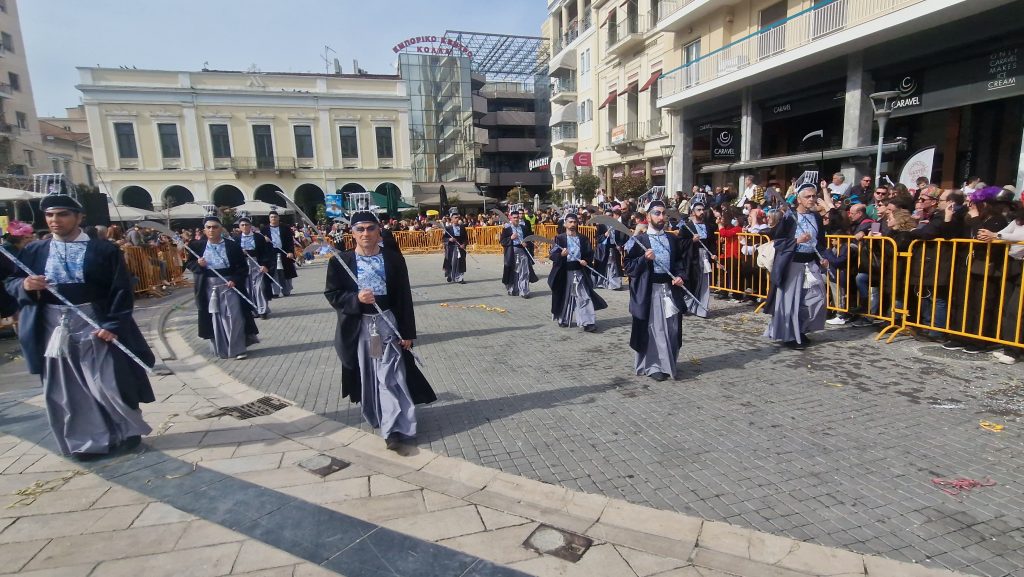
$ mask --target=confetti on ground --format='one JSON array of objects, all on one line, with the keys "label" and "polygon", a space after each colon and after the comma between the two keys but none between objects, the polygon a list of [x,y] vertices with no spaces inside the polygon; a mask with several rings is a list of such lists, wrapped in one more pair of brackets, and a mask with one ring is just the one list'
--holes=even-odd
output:
[{"label": "confetti on ground", "polygon": [[830,383],[826,382],[825,384],[832,387],[843,387],[844,385],[840,383]]},{"label": "confetti on ground", "polygon": [[67,473],[60,477],[44,481],[37,481],[26,487],[16,491],[13,493],[23,497],[5,507],[9,509],[21,506],[28,506],[35,502],[38,497],[44,494],[58,490],[75,477],[88,474],[90,472],[83,470],[76,470]]},{"label": "confetti on ground", "polygon": [[983,420],[979,422],[979,426],[984,429],[994,432],[1003,432],[1004,428],[1004,425],[991,422],[989,421]]},{"label": "confetti on ground", "polygon": [[482,304],[468,305],[455,305],[447,303],[441,303],[439,306],[446,308],[465,309],[477,309],[489,312],[504,314],[508,312],[507,309]]},{"label": "confetti on ground", "polygon": [[950,495],[956,496],[979,487],[987,487],[996,485],[995,481],[988,477],[982,481],[966,478],[949,479],[933,478],[932,483],[940,487],[942,491]]}]

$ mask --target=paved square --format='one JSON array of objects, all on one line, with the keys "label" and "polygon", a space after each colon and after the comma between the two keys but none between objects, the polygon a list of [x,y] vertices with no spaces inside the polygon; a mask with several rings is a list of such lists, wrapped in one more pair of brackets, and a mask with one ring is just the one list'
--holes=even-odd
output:
[{"label": "paved square", "polygon": [[[554,484],[832,546],[979,574],[1024,576],[1024,505],[1021,431],[1024,397],[1020,368],[997,365],[989,355],[957,355],[904,338],[891,345],[876,342],[866,329],[835,328],[819,335],[817,344],[800,353],[781,349],[761,338],[767,317],[747,306],[714,301],[712,319],[685,319],[680,380],[660,383],[632,375],[627,292],[603,293],[611,307],[598,313],[598,334],[559,328],[549,319],[549,292],[542,279],[530,300],[506,296],[500,283],[500,257],[476,254],[469,262],[468,285],[445,284],[439,255],[408,256],[417,309],[418,349],[428,363],[425,371],[441,400],[419,410],[420,445],[430,450]],[[212,361],[237,379],[346,424],[365,428],[357,408],[340,398],[340,364],[332,347],[336,318],[322,296],[324,265],[305,266],[292,297],[272,302],[272,319],[259,322],[262,340],[244,361]],[[940,492],[931,479],[961,477],[996,480],[997,484],[956,497]],[[178,328],[195,349],[207,353],[208,344],[196,338],[194,306],[190,303],[172,315],[169,327]],[[1001,434],[981,429],[981,419],[1007,425]],[[473,305],[505,308],[505,314]]]}]

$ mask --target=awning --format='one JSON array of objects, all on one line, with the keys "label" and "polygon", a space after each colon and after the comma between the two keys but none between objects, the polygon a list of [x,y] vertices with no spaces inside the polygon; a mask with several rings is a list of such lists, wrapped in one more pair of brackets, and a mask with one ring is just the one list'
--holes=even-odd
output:
[{"label": "awning", "polygon": [[657,69],[657,70],[653,72],[651,76],[639,90],[639,92],[644,92],[648,90],[660,77],[662,73],[661,69]]},{"label": "awning", "polygon": [[[823,159],[830,159],[860,157],[873,157],[877,151],[876,145],[851,148],[828,150],[821,152],[811,152],[725,164],[716,164],[703,166],[699,172],[706,173],[726,172],[784,165],[810,163]],[[883,144],[883,153],[900,151],[906,149],[906,142],[903,138],[896,141]]]},{"label": "awning", "polygon": [[574,49],[563,49],[561,52],[554,56],[549,64],[549,71],[553,72],[559,69],[576,70],[576,50]]},{"label": "awning", "polygon": [[602,23],[601,26],[603,26],[608,23],[609,20],[615,16],[616,11],[613,7],[607,14],[605,19]]},{"label": "awning", "polygon": [[549,121],[549,126],[554,126],[561,123],[573,123],[577,122],[577,105],[574,103],[570,103],[553,109]]},{"label": "awning", "polygon": [[604,100],[600,106],[599,105],[599,109],[603,109],[616,99],[618,97],[618,93],[613,90],[609,94],[605,101]]},{"label": "awning", "polygon": [[623,90],[619,91],[618,96],[623,96],[629,93],[637,91],[638,83],[637,81],[633,81],[628,84]]},{"label": "awning", "polygon": [[[414,199],[419,207],[430,206],[440,206],[440,187],[444,185],[449,204],[471,206],[482,205],[485,199],[488,204],[496,204],[497,200],[483,196],[475,183],[460,181],[458,182],[444,182],[414,183],[413,188]],[[457,194],[458,198],[454,198]]]},{"label": "awning", "polygon": [[[385,194],[376,192],[371,192],[371,205],[374,205],[383,208],[387,207],[387,197]],[[414,206],[406,203],[399,199],[397,203],[396,208],[400,210],[403,209],[415,208]]]}]

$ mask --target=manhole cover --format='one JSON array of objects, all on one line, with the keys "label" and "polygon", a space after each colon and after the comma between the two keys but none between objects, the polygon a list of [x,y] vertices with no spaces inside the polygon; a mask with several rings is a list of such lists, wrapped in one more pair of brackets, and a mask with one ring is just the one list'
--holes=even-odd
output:
[{"label": "manhole cover", "polygon": [[300,467],[312,473],[321,477],[326,477],[351,465],[350,463],[328,455],[319,454],[297,463]]},{"label": "manhole cover", "polygon": [[290,403],[278,398],[269,396],[265,396],[251,402],[236,406],[220,407],[208,413],[194,416],[199,419],[205,419],[228,415],[240,420],[244,420],[256,417],[269,415],[289,406]]},{"label": "manhole cover", "polygon": [[591,546],[593,542],[590,538],[546,525],[541,525],[524,541],[523,546],[542,554],[550,555],[574,563],[578,561]]}]

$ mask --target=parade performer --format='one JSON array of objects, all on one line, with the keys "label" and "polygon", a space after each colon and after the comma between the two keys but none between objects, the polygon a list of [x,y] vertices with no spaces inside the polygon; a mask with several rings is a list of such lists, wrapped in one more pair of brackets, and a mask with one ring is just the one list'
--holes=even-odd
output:
[{"label": "parade performer", "polygon": [[384,436],[388,450],[397,450],[404,439],[415,437],[417,430],[415,405],[435,401],[436,396],[415,362],[411,352],[416,335],[416,328],[411,289],[406,262],[400,254],[380,247],[381,226],[373,212],[356,212],[350,218],[356,249],[338,254],[329,261],[324,295],[338,316],[334,347],[342,363],[342,396],[362,405],[361,412],[366,421]]},{"label": "parade performer", "polygon": [[254,313],[267,320],[270,312],[269,300],[273,298],[269,272],[276,263],[276,251],[262,235],[255,234],[251,220],[244,212],[237,221],[240,232],[237,236],[236,240],[247,257],[248,273],[246,284],[247,293],[256,306]]},{"label": "parade performer", "polygon": [[521,213],[517,210],[513,210],[508,214],[509,222],[502,231],[499,241],[504,248],[504,264],[502,282],[510,296],[521,296],[528,299],[530,295],[530,283],[537,282],[538,278],[534,271],[532,258],[534,247],[532,242],[524,242],[524,239],[532,234],[529,223],[521,221]]},{"label": "parade performer", "polygon": [[[626,235],[603,224],[598,224],[596,231],[597,246],[594,255],[594,268],[601,272],[604,276],[592,275],[594,284],[599,288],[606,288],[619,291],[622,287],[621,247],[629,240]],[[614,218],[613,210],[607,209],[604,214],[609,217]]]},{"label": "parade performer", "polygon": [[683,285],[685,265],[676,239],[664,231],[667,218],[664,201],[654,201],[649,205],[647,213],[647,230],[636,235],[626,245],[625,271],[630,278],[630,297],[629,310],[633,320],[629,346],[635,351],[635,374],[648,376],[659,382],[677,376],[676,360],[682,343],[681,324],[681,312],[685,307]]},{"label": "parade performer", "polygon": [[775,255],[771,273],[772,280],[765,309],[772,317],[764,336],[797,350],[802,350],[809,342],[807,333],[823,330],[825,326],[826,309],[825,284],[819,265],[826,247],[826,235],[822,218],[815,209],[817,200],[816,186],[809,182],[797,187],[797,211],[788,211],[774,230],[773,236]]},{"label": "parade performer", "polygon": [[593,261],[593,250],[588,239],[578,234],[578,218],[574,213],[565,214],[563,221],[565,232],[556,236],[550,250],[549,257],[553,263],[548,278],[548,284],[552,292],[551,312],[553,320],[557,321],[561,327],[569,327],[574,321],[587,332],[596,332],[596,310],[607,308],[607,304],[594,290],[590,272],[586,267]]},{"label": "parade performer", "polygon": [[262,228],[260,233],[271,242],[273,249],[277,254],[274,262],[275,266],[270,269],[272,275],[279,283],[272,286],[274,297],[281,296],[289,296],[292,291],[292,280],[298,276],[297,269],[294,259],[294,236],[289,227],[281,225],[279,213],[273,208],[269,213],[269,225]]},{"label": "parade performer", "polygon": [[[47,414],[56,443],[61,453],[82,461],[93,460],[117,450],[129,450],[141,443],[141,437],[151,431],[142,416],[138,405],[155,401],[145,366],[152,367],[156,361],[132,315],[134,302],[130,274],[120,249],[108,240],[92,240],[82,231],[83,209],[76,199],[66,194],[52,194],[39,203],[53,238],[28,244],[17,257],[34,275],[18,269],[5,281],[7,292],[17,299],[20,309],[19,339],[29,372],[41,376]],[[49,286],[99,325],[97,329],[48,290]],[[134,359],[117,347],[118,343],[132,353]]]},{"label": "parade performer", "polygon": [[208,215],[204,221],[204,232],[205,238],[189,243],[190,253],[185,266],[194,274],[194,287],[198,316],[198,334],[200,338],[210,340],[215,355],[220,358],[235,358],[240,360],[247,357],[247,347],[258,342],[258,332],[246,289],[249,267],[245,254],[238,243],[224,238],[222,224],[218,216]]},{"label": "parade performer", "polygon": [[692,293],[695,298],[686,295],[687,311],[702,318],[707,318],[710,301],[710,278],[716,256],[711,250],[716,241],[717,224],[705,221],[706,207],[702,204],[696,203],[691,205],[690,216],[681,223],[681,228],[688,232],[692,241],[690,255],[697,264],[697,274],[694,280]]},{"label": "parade performer", "polygon": [[449,225],[444,226],[443,233],[445,251],[443,265],[447,282],[465,284],[464,277],[466,270],[466,247],[468,243],[468,231],[462,224],[460,216],[457,209],[452,208]]}]

